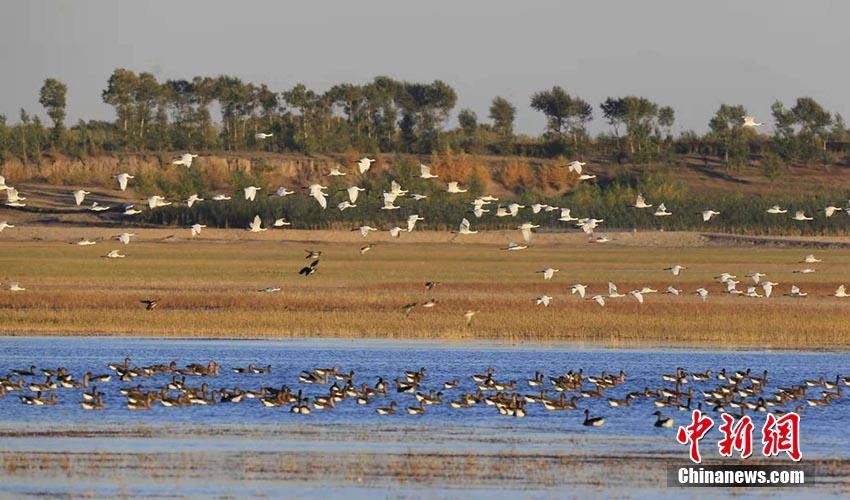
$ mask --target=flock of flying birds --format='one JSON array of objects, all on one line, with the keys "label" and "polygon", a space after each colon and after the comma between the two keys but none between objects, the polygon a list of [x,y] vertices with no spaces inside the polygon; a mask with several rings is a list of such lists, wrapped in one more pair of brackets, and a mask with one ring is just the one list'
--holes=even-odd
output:
[{"label": "flock of flying birds", "polygon": [[[493,213],[495,217],[519,217],[522,210],[528,208],[533,214],[555,212],[559,222],[573,223],[587,235],[591,243],[605,243],[611,240],[605,235],[594,237],[594,232],[605,220],[591,217],[573,217],[571,209],[537,203],[526,206],[514,202],[506,205],[498,204]],[[744,290],[737,289],[736,276],[723,272],[717,278],[728,294],[770,298],[777,283],[765,279],[765,273],[755,272],[747,276],[754,282]],[[393,179],[389,191],[382,192],[383,204],[380,209],[390,211],[402,209],[395,203],[399,198],[407,196],[418,202],[426,199],[427,195],[411,193]],[[516,226],[522,237],[522,243],[510,242],[502,250],[519,251],[529,248],[534,231],[541,226],[528,221]],[[161,195],[147,196],[146,203],[149,210],[180,203],[189,207],[206,200],[195,193],[183,201],[169,201]],[[486,195],[473,198],[470,212],[477,219],[493,211],[489,206],[499,201],[495,196]],[[654,209],[654,217],[668,217],[672,215],[663,202],[655,206],[641,194],[637,194],[633,207],[637,210]],[[418,213],[408,215],[402,225],[392,225],[387,229],[392,238],[399,238],[403,232],[413,232],[417,223],[424,220]],[[323,210],[328,208],[328,187],[317,182],[303,188]],[[24,207],[26,199],[0,175],[0,188],[6,191],[8,207]],[[360,194],[367,190],[355,184],[345,189],[348,198],[335,205],[341,211],[356,208]],[[606,300],[627,296],[618,292],[616,285],[609,282],[607,294],[594,294],[588,298],[605,307]],[[315,259],[298,272],[305,277],[317,273],[321,251],[308,250],[306,259]],[[582,181],[597,177],[584,171],[585,162],[575,160],[564,166]],[[365,156],[356,162],[355,172],[361,176],[366,175],[376,160]],[[645,295],[658,291],[648,286],[627,293],[642,305]],[[459,235],[476,234],[469,219],[463,218],[454,234]],[[134,176],[124,172],[114,176],[121,192],[125,191]],[[257,214],[246,230],[256,233],[267,231],[262,219]],[[245,200],[254,201],[262,187],[252,185],[242,188]],[[74,204],[81,208],[90,192],[83,189],[72,191]],[[172,163],[190,168],[198,154],[186,153]],[[451,194],[460,194],[468,192],[457,181],[447,182],[446,191]],[[823,213],[828,218],[844,210],[850,217],[850,206],[843,208],[831,205],[824,208]],[[428,165],[420,164],[420,179],[439,179]],[[571,293],[585,298],[589,286],[579,283],[571,284]],[[123,232],[113,237],[124,245],[129,245],[137,233]],[[367,224],[353,229],[366,238],[378,229]],[[122,215],[133,216],[143,212],[130,203],[122,207]],[[421,304],[406,304],[403,309],[407,314],[415,307],[433,307],[437,301],[431,300]],[[331,178],[350,175],[337,164],[326,175]],[[88,209],[94,212],[110,211],[114,208],[93,201]],[[721,213],[707,208],[700,213],[703,221],[708,222]],[[206,225],[194,222],[189,228],[192,237],[200,236]],[[787,295],[796,298],[806,297],[807,293],[794,284]],[[551,267],[539,271],[545,280],[551,280],[559,270]],[[793,219],[799,221],[811,221],[814,217],[807,216],[804,210],[796,210]],[[111,249],[104,257],[111,259],[119,259],[127,257],[118,249]],[[280,186],[271,196],[285,197],[297,193]],[[553,298],[542,294],[534,299],[537,304],[548,307]],[[666,269],[676,277],[687,268],[678,263]],[[767,209],[767,213],[776,215],[787,214],[788,210],[775,205]],[[278,228],[291,225],[285,218],[276,218],[270,226]],[[708,299],[709,291],[701,286],[694,291],[702,300]],[[210,199],[215,202],[231,200],[233,196],[226,194],[217,194]],[[832,296],[848,297],[845,286],[840,284]],[[73,243],[82,246],[95,245],[98,241],[83,238]],[[666,288],[667,294],[680,295],[683,291],[671,285]],[[802,262],[808,264],[821,262],[813,255],[807,255]],[[142,301],[148,309],[156,308],[157,300],[150,299]],[[746,117],[744,126],[755,127],[760,125],[751,117]],[[6,221],[0,221],[0,232],[16,226]],[[467,311],[464,316],[468,325],[477,311]],[[27,290],[14,281],[10,286],[11,291]],[[812,268],[807,267],[793,272],[803,274],[815,272]],[[363,255],[372,249],[372,245],[366,244],[359,249]],[[272,293],[280,291],[279,287],[268,287],[260,291]],[[257,134],[257,139],[265,139],[272,134]],[[430,291],[437,282],[427,282],[426,287]]]}]

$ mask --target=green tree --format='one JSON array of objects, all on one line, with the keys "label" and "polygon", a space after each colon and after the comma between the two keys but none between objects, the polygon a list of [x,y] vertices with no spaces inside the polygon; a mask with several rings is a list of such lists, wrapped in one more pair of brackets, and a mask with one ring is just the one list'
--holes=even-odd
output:
[{"label": "green tree", "polygon": [[44,107],[53,123],[52,136],[53,143],[58,145],[62,138],[64,130],[64,121],[66,114],[66,100],[67,86],[59,80],[52,78],[48,78],[44,82],[40,90],[39,97],[39,103]]},{"label": "green tree", "polygon": [[592,107],[586,101],[568,94],[561,86],[556,86],[549,90],[540,91],[531,96],[531,108],[541,112],[547,117],[547,127],[550,138],[550,143],[562,144],[568,132],[572,138],[572,144],[575,148],[579,148],[579,140],[586,135],[586,125],[592,118]]},{"label": "green tree", "polygon": [[718,110],[709,122],[709,139],[717,143],[727,165],[740,165],[745,162],[748,152],[748,145],[743,124],[748,111],[741,105],[731,106],[722,103]]},{"label": "green tree", "polygon": [[499,137],[499,141],[496,145],[497,152],[504,154],[511,152],[513,148],[513,131],[516,109],[507,99],[497,96],[492,101],[489,111],[489,116],[493,123],[493,129]]},{"label": "green tree", "polygon": [[133,119],[134,105],[134,92],[137,84],[138,78],[134,72],[121,68],[117,68],[112,74],[107,83],[107,87],[102,93],[102,98],[105,103],[115,107],[117,118],[117,124],[122,135],[122,140],[124,144],[128,143],[132,134],[130,129]]}]

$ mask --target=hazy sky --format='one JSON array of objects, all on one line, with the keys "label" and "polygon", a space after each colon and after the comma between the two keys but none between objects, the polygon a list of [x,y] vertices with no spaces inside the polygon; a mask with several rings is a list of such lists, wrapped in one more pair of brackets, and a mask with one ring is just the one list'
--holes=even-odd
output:
[{"label": "hazy sky", "polygon": [[848,62],[850,1],[715,0],[699,2],[684,0],[563,1],[443,0],[322,1],[178,0],[135,1],[7,0],[0,5],[0,111],[16,121],[19,107],[42,113],[36,95],[44,77],[55,77],[67,83],[69,124],[80,118],[112,118],[112,109],[101,102],[100,94],[111,71],[117,67],[153,72],[160,80],[206,75],[231,74],[281,91],[301,82],[322,91],[339,81],[364,82],[379,74],[410,80],[444,79],[459,92],[458,108],[471,107],[485,121],[491,97],[502,94],[518,106],[517,130],[537,134],[545,126],[542,116],[528,108],[530,93],[556,84],[594,104],[594,131],[605,126],[597,106],[606,96],[637,94],[676,108],[677,130],[705,130],[707,121],[721,102],[744,104],[758,119],[769,119],[769,106],[776,98],[788,102],[801,95],[812,95],[830,110],[850,115],[850,66]]}]

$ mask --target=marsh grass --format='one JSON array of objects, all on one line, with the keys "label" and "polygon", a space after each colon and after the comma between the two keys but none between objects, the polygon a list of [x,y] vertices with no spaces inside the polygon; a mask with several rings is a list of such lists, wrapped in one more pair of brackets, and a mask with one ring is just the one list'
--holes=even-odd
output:
[{"label": "marsh grass", "polygon": [[[807,250],[767,248],[593,246],[568,237],[559,243],[542,244],[521,252],[505,252],[468,238],[466,244],[385,242],[361,257],[358,250],[363,240],[298,242],[229,240],[166,243],[146,239],[142,229],[138,241],[120,249],[128,258],[114,261],[101,258],[117,241],[81,248],[61,241],[0,241],[0,334],[107,335],[246,338],[337,337],[558,342],[567,341],[622,345],[847,348],[850,329],[850,301],[827,297],[840,282],[850,284],[850,264],[839,249],[815,252],[824,261],[813,275],[791,274]],[[737,274],[744,284],[750,271],[766,272],[771,280],[782,283],[771,300],[727,296],[712,277],[724,271]],[[647,284],[662,292],[670,284],[685,290],[686,296],[648,295],[643,307],[629,297],[610,301],[604,308],[569,293],[570,283],[590,284],[589,294],[606,293],[608,280],[616,282],[622,294]],[[304,248],[324,250],[318,274],[305,278],[296,273],[305,263]],[[416,308],[406,317],[401,306],[433,298],[439,302],[433,309]],[[804,300],[781,296],[795,283],[811,295]],[[534,305],[533,298],[544,293],[555,297],[549,309]],[[549,266],[561,269],[552,281],[545,282],[537,271]],[[155,311],[145,311],[138,300],[156,297],[161,303]],[[675,262],[689,267],[679,278],[663,270]],[[19,281],[29,290],[15,294],[6,290],[9,280]],[[712,292],[705,304],[692,292],[703,285]],[[480,311],[466,328],[463,313],[470,309]],[[283,288],[277,295],[257,291],[269,285]],[[443,284],[426,293],[424,282],[434,280]]]}]

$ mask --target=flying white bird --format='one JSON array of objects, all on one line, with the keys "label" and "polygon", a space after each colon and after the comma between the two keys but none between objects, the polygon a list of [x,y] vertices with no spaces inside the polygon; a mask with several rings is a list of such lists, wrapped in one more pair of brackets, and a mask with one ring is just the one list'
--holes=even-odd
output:
[{"label": "flying white bird", "polygon": [[501,205],[497,207],[496,212],[494,215],[501,218],[510,216],[510,213],[507,208],[503,207]]},{"label": "flying white bird", "polygon": [[286,221],[284,218],[277,218],[273,223],[273,227],[282,227],[286,226],[291,225],[291,223]]},{"label": "flying white bird", "polygon": [[377,231],[377,229],[367,225],[364,225],[359,227],[355,229],[355,231],[359,231],[362,237],[365,238],[368,236],[369,232],[373,232]]},{"label": "flying white bird", "polygon": [[597,243],[606,243],[612,240],[605,234],[603,234],[590,242]]},{"label": "flying white bird", "polygon": [[773,287],[778,286],[778,283],[776,283],[765,280],[765,281],[761,282],[759,286],[761,287],[764,292],[764,296],[769,299],[772,293]]},{"label": "flying white bird", "polygon": [[294,194],[294,191],[289,191],[284,187],[281,186],[275,191],[274,195],[280,197],[284,197],[289,195]]},{"label": "flying white bird", "polygon": [[537,214],[547,205],[536,203],[531,205],[532,213]]},{"label": "flying white bird", "polygon": [[383,210],[396,210],[402,208],[393,204],[398,195],[394,193],[390,192],[383,192],[383,206],[380,208]]},{"label": "flying white bird", "polygon": [[697,289],[695,293],[704,301],[706,301],[708,297],[709,293],[706,289],[701,287]]},{"label": "flying white bird", "polygon": [[255,233],[260,232],[267,231],[269,228],[262,228],[262,221],[259,215],[255,215],[254,219],[249,225],[248,231]]},{"label": "flying white bird", "polygon": [[587,285],[577,283],[571,285],[571,294],[575,294],[577,293],[582,299],[585,298],[586,291],[587,287]]},{"label": "flying white bird", "polygon": [[198,157],[198,155],[189,153],[185,153],[179,159],[172,162],[173,164],[178,165],[183,165],[187,168],[190,168],[193,162],[193,159]]},{"label": "flying white bird", "polygon": [[600,295],[595,295],[590,298],[590,299],[595,301],[601,306],[605,306],[605,300],[604,296]]},{"label": "flying white bird", "polygon": [[213,196],[212,200],[215,201],[228,201],[232,199],[232,197],[226,194],[218,194],[214,196]]},{"label": "flying white bird", "polygon": [[591,180],[597,178],[597,176],[596,175],[588,174],[581,174],[578,179],[581,181]]},{"label": "flying white bird", "polygon": [[573,172],[580,175],[582,174],[582,167],[588,163],[584,162],[581,162],[576,160],[574,161],[573,161],[567,165],[568,171]]},{"label": "flying white bird", "polygon": [[21,287],[18,282],[11,282],[10,285],[9,290],[13,292],[25,291],[27,289],[22,287]]},{"label": "flying white bird", "polygon": [[244,187],[244,194],[245,200],[250,201],[255,201],[256,196],[258,191],[262,189],[261,187],[252,186]]},{"label": "flying white bird", "polygon": [[147,203],[150,209],[153,209],[166,206],[171,205],[171,202],[167,202],[164,197],[157,195],[152,195],[147,198]]},{"label": "flying white bird", "polygon": [[732,274],[725,272],[715,277],[720,283],[726,283],[724,282],[731,280],[733,280],[738,277]]},{"label": "flying white bird", "polygon": [[415,201],[420,201],[427,198],[429,196],[420,194],[414,193],[410,195]]},{"label": "flying white bird", "polygon": [[752,116],[744,116],[744,121],[742,125],[744,127],[754,128],[763,125],[763,123],[759,122],[755,122],[755,118]]},{"label": "flying white bird", "polygon": [[582,218],[577,221],[577,227],[581,228],[583,232],[589,235],[592,235],[594,229],[597,228],[599,223],[604,222],[604,219],[586,218]]},{"label": "flying white bird", "polygon": [[640,293],[645,294],[657,293],[657,289],[652,289],[649,285],[645,285],[641,288]]},{"label": "flying white bird", "polygon": [[125,255],[120,253],[119,250],[115,249],[116,250],[112,250],[104,257],[111,259],[125,258],[127,256]]},{"label": "flying white bird", "polygon": [[388,230],[392,238],[399,238],[402,231],[403,231],[400,227],[396,226],[392,226]]},{"label": "flying white bird", "polygon": [[15,188],[7,185],[6,189],[7,201],[5,204],[12,207],[23,207],[27,204],[21,203],[27,199],[21,195],[20,197],[19,191]]},{"label": "flying white bird", "polygon": [[755,286],[748,286],[746,291],[743,296],[754,298],[762,298],[765,297],[757,292],[757,287]]},{"label": "flying white bird", "polygon": [[2,221],[1,223],[0,221],[0,232],[8,228],[14,228],[15,226],[10,224],[6,221]]},{"label": "flying white bird", "polygon": [[802,263],[819,263],[823,260],[816,258],[814,254],[809,254],[805,256],[801,262]]},{"label": "flying white bird", "polygon": [[448,183],[447,192],[450,193],[464,193],[468,191],[467,189],[462,189],[458,187],[458,182],[454,181]]},{"label": "flying white bird", "polygon": [[124,232],[123,232],[113,237],[116,239],[122,243],[122,244],[126,245],[130,244],[131,240],[132,237],[136,236],[136,233]]},{"label": "flying white bird", "polygon": [[125,191],[128,185],[128,181],[135,178],[135,177],[127,173],[122,173],[113,177],[118,181],[120,191]]},{"label": "flying white bird", "polygon": [[810,221],[814,219],[811,217],[807,217],[804,212],[803,210],[798,210],[793,217],[793,220],[800,221]]},{"label": "flying white bird", "polygon": [[828,218],[833,216],[836,211],[840,211],[841,209],[840,207],[832,206],[832,205],[824,208],[824,212],[826,217]]},{"label": "flying white bird", "polygon": [[323,190],[328,188],[317,184],[313,184],[308,187],[310,197],[311,196],[316,200],[323,210],[327,208],[327,193],[323,192]]},{"label": "flying white bird", "polygon": [[549,267],[536,272],[544,274],[543,275],[544,280],[550,280],[553,278],[554,274],[560,271],[561,270]]},{"label": "flying white bird", "polygon": [[672,215],[672,213],[668,211],[664,203],[660,203],[653,215],[657,217],[668,216]]},{"label": "flying white bird", "polygon": [[261,132],[255,134],[254,137],[259,140],[265,140],[265,139],[273,137],[274,133],[265,133]]},{"label": "flying white bird", "polygon": [[191,235],[192,237],[199,236],[201,233],[202,229],[207,227],[206,225],[195,223],[197,224],[194,224],[190,227],[191,231]]},{"label": "flying white bird", "polygon": [[420,164],[420,178],[426,179],[430,179],[439,177],[439,176],[432,173],[431,171],[431,167],[427,165],[423,164]]},{"label": "flying white bird", "polygon": [[340,170],[341,166],[339,165],[335,165],[335,166],[331,168],[330,172],[327,174],[330,176],[344,176],[348,174],[346,173],[345,173]]},{"label": "flying white bird", "polygon": [[758,284],[760,281],[762,277],[766,276],[766,273],[755,272],[748,275],[746,276],[753,280],[754,284]]},{"label": "flying white bird", "polygon": [[666,293],[671,295],[678,296],[681,294],[682,290],[676,288],[671,285],[667,287],[666,292]]},{"label": "flying white bird", "polygon": [[833,295],[835,297],[843,298],[850,297],[850,295],[846,291],[845,285],[841,283],[837,288]]},{"label": "flying white bird", "polygon": [[561,221],[566,222],[577,221],[578,219],[579,218],[572,217],[571,214],[571,209],[569,208],[561,208],[560,211],[560,216],[558,220]]},{"label": "flying white bird", "polygon": [[480,208],[482,207],[475,207],[472,211],[472,212],[476,218],[481,218],[485,213],[489,213],[490,211],[491,210]]},{"label": "flying white bird", "polygon": [[101,205],[99,205],[98,202],[93,202],[89,209],[91,211],[98,212],[107,211],[112,207]]},{"label": "flying white bird", "polygon": [[618,289],[616,285],[612,282],[608,282],[608,297],[611,298],[620,298],[625,297],[625,294],[618,293]]},{"label": "flying white bird", "polygon": [[508,211],[509,211],[511,216],[515,217],[518,215],[518,211],[523,208],[525,208],[525,206],[524,205],[520,205],[516,203],[512,203],[507,206]]},{"label": "flying white bird", "polygon": [[349,197],[349,199],[352,204],[356,203],[360,192],[366,191],[367,190],[358,186],[351,186],[345,190]]},{"label": "flying white bird", "polygon": [[779,205],[774,205],[765,211],[770,214],[783,214],[787,213],[787,209],[781,209]]},{"label": "flying white bird", "polygon": [[741,283],[739,281],[730,280],[725,282],[726,288],[726,293],[734,295],[741,294],[741,293],[737,288],[737,284]]},{"label": "flying white bird", "polygon": [[803,293],[797,285],[792,285],[790,291],[787,295],[791,297],[800,298],[806,297],[809,293],[804,292]]},{"label": "flying white bird", "polygon": [[0,175],[0,189],[7,189],[6,180],[4,176]]},{"label": "flying white bird", "polygon": [[342,202],[340,202],[337,206],[337,207],[341,212],[349,208],[355,208],[358,206],[355,204],[353,204],[347,200],[346,200]]},{"label": "flying white bird", "polygon": [[633,290],[629,292],[635,299],[639,304],[643,304],[644,302],[644,298],[642,293],[638,290]]},{"label": "flying white bird", "polygon": [[377,160],[365,157],[360,159],[357,163],[358,169],[360,174],[364,174],[366,172],[370,169],[372,164]]},{"label": "flying white bird", "polygon": [[508,243],[506,247],[502,248],[502,250],[511,251],[516,251],[523,250],[528,248],[528,245],[522,245],[518,244],[512,241]]},{"label": "flying white bird", "polygon": [[390,192],[398,196],[402,196],[408,193],[408,190],[403,190],[401,186],[397,181],[393,180],[391,182],[391,187]]},{"label": "flying white bird", "polygon": [[532,237],[532,229],[539,228],[541,225],[535,225],[530,222],[526,222],[519,226],[518,226],[524,239],[526,243],[529,243]]},{"label": "flying white bird", "polygon": [[639,193],[638,193],[633,207],[641,209],[645,208],[649,208],[653,206],[652,204],[647,204],[643,195]]},{"label": "flying white bird", "polygon": [[408,215],[407,224],[407,228],[408,232],[412,232],[415,227],[416,223],[419,221],[425,221],[424,217],[421,217],[417,214],[413,214],[409,216]]},{"label": "flying white bird", "polygon": [[190,208],[197,202],[204,201],[204,199],[199,197],[197,194],[191,194],[186,201],[188,207]]},{"label": "flying white bird", "polygon": [[805,269],[801,269],[792,271],[792,273],[799,274],[808,274],[816,272],[814,269],[810,268],[803,268]]},{"label": "flying white bird", "polygon": [[72,192],[76,205],[79,206],[84,202],[86,195],[91,194],[90,192],[80,189],[82,190],[76,190]]},{"label": "flying white bird", "polygon": [[458,234],[475,234],[479,231],[472,231],[470,228],[470,222],[465,218],[463,218],[459,226]]},{"label": "flying white bird", "polygon": [[94,245],[98,242],[83,238],[75,243],[76,245],[81,246],[89,246]]},{"label": "flying white bird", "polygon": [[682,270],[688,269],[684,266],[677,264],[665,269],[665,270],[669,271],[675,276],[679,276]]},{"label": "flying white bird", "polygon": [[703,221],[706,222],[710,221],[712,217],[720,214],[721,213],[710,209],[709,210],[705,210],[701,212]]},{"label": "flying white bird", "polygon": [[548,307],[552,298],[551,296],[546,295],[537,296],[535,300],[537,305],[543,305],[544,307]]},{"label": "flying white bird", "polygon": [[124,210],[123,214],[131,216],[132,215],[136,215],[142,213],[142,211],[134,208],[134,205],[128,204],[129,205],[124,205]]}]

